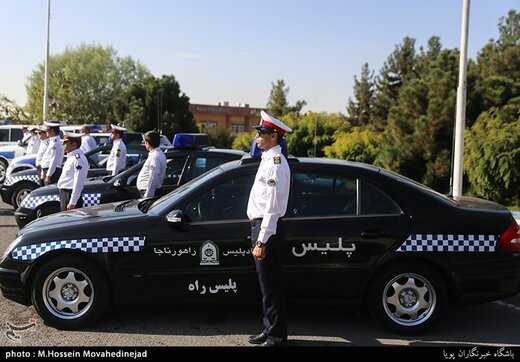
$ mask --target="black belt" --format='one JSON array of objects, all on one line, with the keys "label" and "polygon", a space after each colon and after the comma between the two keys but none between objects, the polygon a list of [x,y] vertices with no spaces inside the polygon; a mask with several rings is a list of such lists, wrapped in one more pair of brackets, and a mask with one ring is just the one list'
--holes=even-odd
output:
[{"label": "black belt", "polygon": [[258,218],[250,220],[250,222],[251,226],[255,226],[259,224],[261,224],[263,219],[261,218]]}]

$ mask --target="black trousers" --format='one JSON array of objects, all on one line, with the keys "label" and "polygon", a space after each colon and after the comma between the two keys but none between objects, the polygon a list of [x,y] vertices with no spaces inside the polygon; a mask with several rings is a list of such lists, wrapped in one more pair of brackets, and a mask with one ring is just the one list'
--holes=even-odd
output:
[{"label": "black trousers", "polygon": [[[62,169],[60,168],[56,168],[55,171],[51,177],[51,184],[53,184],[57,183],[61,175]],[[48,170],[48,168],[42,168],[43,172],[46,174]],[[44,179],[42,179],[42,185],[44,185]],[[41,171],[40,173],[40,179],[41,177]]]},{"label": "black trousers", "polygon": [[[66,211],[71,198],[72,190],[70,189],[61,189],[59,190],[60,200],[60,207],[61,211]],[[81,195],[75,206],[76,209],[82,207],[83,205],[83,201]]]},{"label": "black trousers", "polygon": [[[162,196],[163,194],[162,188],[159,188],[158,190],[157,188],[153,196],[153,197],[158,196]],[[139,190],[140,196],[140,198],[144,198],[144,196],[146,192],[146,190]]]},{"label": "black trousers", "polygon": [[[286,342],[287,336],[286,298],[283,288],[284,283],[283,278],[283,261],[285,250],[285,242],[283,222],[279,220],[277,226],[277,231],[275,235],[271,236],[266,244],[266,256],[262,261],[255,260],[255,264],[262,296],[262,305],[264,329],[263,331],[274,343]],[[260,231],[261,219],[251,220],[251,235],[252,247],[254,248],[256,242]]]}]

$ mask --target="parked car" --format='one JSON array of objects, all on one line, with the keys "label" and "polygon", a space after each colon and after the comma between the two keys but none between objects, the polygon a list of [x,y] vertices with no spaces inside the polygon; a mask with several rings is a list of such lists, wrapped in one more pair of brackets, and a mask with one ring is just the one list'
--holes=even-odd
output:
[{"label": "parked car", "polygon": [[0,141],[0,152],[0,184],[5,181],[7,169],[12,160],[17,157],[25,155],[28,141],[30,137],[30,132],[23,136],[22,129],[23,126],[11,125],[0,125]]},{"label": "parked car", "polygon": [[[26,170],[36,169],[35,163],[37,154],[31,154],[29,155],[24,155],[13,158],[10,162],[6,172],[5,177],[8,177],[15,173]],[[110,143],[110,133],[92,133],[91,136],[95,139],[97,146],[104,145]],[[60,129],[60,131],[64,131],[64,129]]]},{"label": "parked car", "polygon": [[[518,293],[520,282],[520,257],[519,228],[508,209],[492,202],[468,197],[449,198],[399,175],[369,165],[347,161],[302,158],[289,160],[291,180],[289,203],[284,222],[286,239],[285,288],[289,300],[303,300],[317,303],[361,301],[382,325],[397,333],[417,333],[426,330],[442,317],[448,306],[485,302],[509,297]],[[112,301],[116,304],[142,302],[231,303],[261,301],[256,272],[251,253],[250,224],[246,214],[249,193],[258,167],[258,161],[244,159],[219,166],[159,199],[130,200],[58,213],[34,221],[21,230],[0,261],[0,287],[5,297],[26,305],[33,304],[45,323],[58,328],[73,329],[88,325],[100,317]]]},{"label": "parked car", "polygon": [[[36,168],[35,168],[11,174],[0,187],[0,194],[4,202],[12,205],[15,209],[19,207],[23,199],[32,191],[40,187],[39,179]],[[110,145],[105,145],[94,149],[86,153],[87,160],[89,161],[90,168],[88,174],[88,178],[103,176],[109,174],[106,170],[106,162],[112,146]],[[148,152],[144,146],[145,145],[134,144],[127,146],[127,168],[140,162],[148,156]]]},{"label": "parked car", "polygon": [[[218,149],[207,147],[204,148],[174,149],[167,150],[165,154],[167,159],[166,174],[162,189],[162,194],[168,193],[179,186],[207,171],[223,163],[240,158],[246,154],[242,151]],[[122,200],[135,199],[140,197],[136,184],[138,175],[144,163],[144,161],[112,178],[108,177],[101,179],[87,181],[82,192],[84,206],[90,206]],[[19,205],[15,212],[15,219],[20,228],[37,218],[55,213],[60,211],[59,196],[59,191],[56,185],[51,185],[31,192]]]}]

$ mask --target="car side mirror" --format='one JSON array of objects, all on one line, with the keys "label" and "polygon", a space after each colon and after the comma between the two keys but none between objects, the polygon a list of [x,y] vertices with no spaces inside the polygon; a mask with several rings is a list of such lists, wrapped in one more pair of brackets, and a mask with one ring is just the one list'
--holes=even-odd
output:
[{"label": "car side mirror", "polygon": [[167,214],[166,219],[168,223],[178,225],[184,222],[184,216],[182,211],[180,210],[174,210]]},{"label": "car side mirror", "polygon": [[115,188],[122,189],[124,187],[123,183],[121,179],[116,179],[118,180],[115,180],[113,185],[114,185]]}]

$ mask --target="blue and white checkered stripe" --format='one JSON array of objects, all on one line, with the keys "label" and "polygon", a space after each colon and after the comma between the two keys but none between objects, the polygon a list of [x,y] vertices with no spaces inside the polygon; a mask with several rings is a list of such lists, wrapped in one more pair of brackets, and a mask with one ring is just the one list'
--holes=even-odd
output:
[{"label": "blue and white checkered stripe", "polygon": [[47,252],[52,250],[63,249],[77,249],[89,253],[105,253],[128,252],[141,252],[144,248],[145,236],[121,236],[117,237],[98,238],[88,239],[75,239],[49,242],[19,247],[13,250],[12,257],[18,260],[34,260]]},{"label": "blue and white checkered stripe", "polygon": [[100,204],[101,194],[99,193],[91,193],[89,194],[83,194],[82,196],[83,202],[83,206],[86,207],[91,206],[95,206]]},{"label": "blue and white checkered stripe", "polygon": [[[26,208],[30,209],[34,209],[40,205],[46,202],[53,201],[60,201],[59,195],[34,196],[29,196],[25,198],[22,202],[20,206]],[[99,193],[93,193],[89,194],[82,194],[83,202],[83,206],[85,207],[98,205],[100,204],[101,194]]]},{"label": "blue and white checkered stripe", "polygon": [[34,209],[40,205],[45,202],[52,201],[58,201],[58,203],[60,199],[58,195],[33,196],[29,195],[23,199],[20,205],[21,207],[30,209]]},{"label": "blue and white checkered stripe", "polygon": [[454,234],[412,234],[407,239],[397,250],[399,252],[494,252],[496,243],[498,238],[496,235]]},{"label": "blue and white checkered stripe", "polygon": [[8,176],[4,182],[4,186],[11,186],[16,183],[22,180],[25,180],[33,182],[39,185],[40,181],[38,175],[22,175],[18,176]]}]

